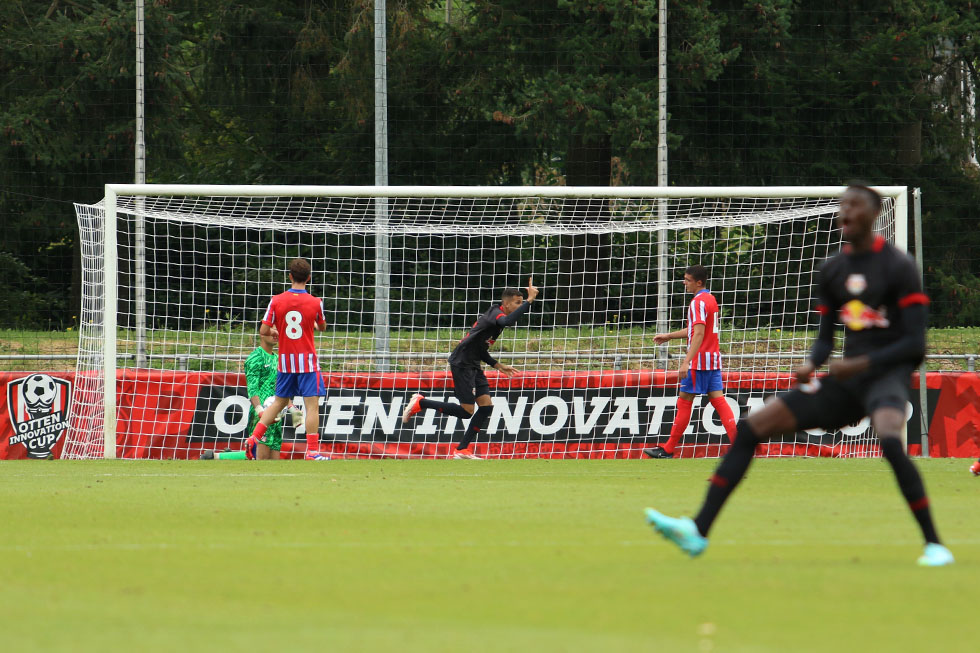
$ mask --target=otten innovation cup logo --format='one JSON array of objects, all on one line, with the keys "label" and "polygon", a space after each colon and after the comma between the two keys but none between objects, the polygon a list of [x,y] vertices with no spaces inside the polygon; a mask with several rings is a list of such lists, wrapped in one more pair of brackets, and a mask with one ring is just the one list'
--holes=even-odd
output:
[{"label": "otten innovation cup logo", "polygon": [[71,394],[71,383],[67,380],[52,377],[46,374],[35,374],[9,382],[8,387],[8,405],[10,418],[15,434],[9,439],[9,445],[24,444],[28,452],[28,458],[47,458],[68,427],[68,410]]}]

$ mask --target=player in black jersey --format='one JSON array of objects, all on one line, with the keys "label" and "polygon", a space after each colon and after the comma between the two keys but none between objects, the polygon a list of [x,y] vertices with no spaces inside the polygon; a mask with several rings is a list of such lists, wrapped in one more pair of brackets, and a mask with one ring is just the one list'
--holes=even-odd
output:
[{"label": "player in black jersey", "polygon": [[[901,438],[911,372],[924,359],[928,296],[923,293],[914,261],[872,232],[881,207],[881,196],[868,186],[851,185],[841,198],[838,220],[846,244],[841,253],[825,261],[819,270],[820,326],[809,360],[796,370],[797,387],[781,395],[738,423],[735,441],[712,477],[704,504],[695,519],[669,517],[647,508],[647,520],[657,531],[694,557],[706,549],[708,532],[719,511],[749,467],[759,441],[816,427],[833,431],[869,415],[880,440],[882,454],[893,469],[900,488],[923,533],[927,545],[918,563],[925,566],[951,565],[954,556],[940,543],[930,514],[929,503],[921,477],[906,452]],[[830,357],[837,323],[845,325],[844,357],[829,364],[829,376],[813,379],[814,372]]]},{"label": "player in black jersey", "polygon": [[472,449],[471,445],[477,434],[487,426],[492,412],[492,402],[489,392],[489,385],[480,363],[486,363],[509,378],[517,373],[514,367],[496,360],[489,354],[489,348],[501,334],[505,327],[515,325],[520,317],[526,313],[540,292],[533,284],[533,279],[529,278],[526,303],[520,290],[510,288],[503,291],[501,303],[492,307],[479,317],[467,334],[454,349],[448,358],[454,385],[454,393],[460,404],[430,400],[419,394],[413,395],[403,413],[402,420],[406,424],[412,416],[428,408],[462,419],[470,419],[469,425],[453,453],[454,458],[477,458]]}]

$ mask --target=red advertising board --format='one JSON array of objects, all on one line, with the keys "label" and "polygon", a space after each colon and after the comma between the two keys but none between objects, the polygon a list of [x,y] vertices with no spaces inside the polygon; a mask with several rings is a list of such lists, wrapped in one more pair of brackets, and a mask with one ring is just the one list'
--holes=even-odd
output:
[{"label": "red advertising board", "polygon": [[[496,408],[478,452],[489,456],[604,458],[638,457],[643,447],[653,445],[669,433],[677,387],[675,373],[649,371],[527,372],[511,380],[489,373]],[[202,449],[240,448],[245,435],[248,403],[242,374],[145,370],[128,370],[118,373],[117,456],[125,458],[196,458]],[[329,392],[321,407],[321,440],[325,450],[342,457],[437,457],[446,454],[465,426],[458,419],[423,415],[408,429],[398,419],[409,396],[419,390],[435,398],[451,396],[451,376],[442,372],[419,374],[325,374]],[[79,424],[84,400],[71,372],[0,372],[0,459],[59,457],[70,421]],[[980,455],[980,375],[973,373],[930,373],[927,378],[930,456],[973,457]],[[835,433],[807,432],[788,442],[772,443],[760,452],[769,455],[841,455],[855,450],[852,443],[866,431],[865,423]],[[791,384],[789,376],[729,372],[725,377],[726,393],[737,417],[761,405],[767,397]],[[719,456],[727,440],[710,404],[697,402],[682,456]],[[911,387],[908,429],[911,453],[919,453],[918,376]],[[306,441],[288,426],[284,430],[283,455],[301,456]]]}]

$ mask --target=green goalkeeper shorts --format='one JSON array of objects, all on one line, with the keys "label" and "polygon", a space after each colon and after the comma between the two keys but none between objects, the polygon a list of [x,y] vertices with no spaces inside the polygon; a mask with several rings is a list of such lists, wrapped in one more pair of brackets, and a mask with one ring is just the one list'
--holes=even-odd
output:
[{"label": "green goalkeeper shorts", "polygon": [[[271,424],[267,429],[262,444],[276,451],[281,451],[282,439],[282,421]],[[249,436],[254,431],[255,425],[257,425],[259,420],[255,418],[249,422],[248,432]]]}]

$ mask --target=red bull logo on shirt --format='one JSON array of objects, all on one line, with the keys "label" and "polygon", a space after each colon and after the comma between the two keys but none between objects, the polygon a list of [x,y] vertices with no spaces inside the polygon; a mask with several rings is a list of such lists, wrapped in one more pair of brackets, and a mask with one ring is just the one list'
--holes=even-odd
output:
[{"label": "red bull logo on shirt", "polygon": [[865,329],[877,327],[882,328],[886,328],[891,324],[886,316],[884,307],[876,310],[855,299],[848,302],[841,307],[839,314],[840,322],[853,331],[859,331]]}]

